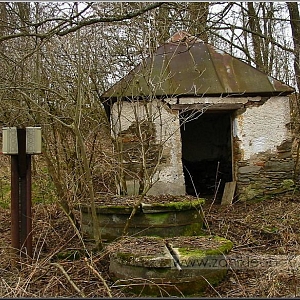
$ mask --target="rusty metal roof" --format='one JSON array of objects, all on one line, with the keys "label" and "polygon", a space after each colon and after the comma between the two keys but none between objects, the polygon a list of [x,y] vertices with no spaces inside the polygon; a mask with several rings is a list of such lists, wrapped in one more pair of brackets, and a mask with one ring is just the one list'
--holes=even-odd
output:
[{"label": "rusty metal roof", "polygon": [[253,67],[201,40],[182,31],[176,34],[165,43],[159,47],[155,53],[140,64],[127,75],[108,90],[102,96],[103,98],[128,97],[133,97],[156,96],[160,97],[167,96],[186,96],[239,95],[251,95],[255,96],[270,95],[286,95],[294,92],[293,88],[261,72]]}]

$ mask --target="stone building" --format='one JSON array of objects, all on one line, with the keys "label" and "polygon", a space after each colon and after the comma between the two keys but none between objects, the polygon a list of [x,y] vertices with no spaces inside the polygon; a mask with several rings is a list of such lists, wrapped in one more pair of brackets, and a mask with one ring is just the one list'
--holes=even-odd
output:
[{"label": "stone building", "polygon": [[294,165],[291,151],[292,141],[290,126],[290,108],[288,95],[294,92],[294,89],[270,77],[249,65],[185,32],[178,32],[144,61],[102,95],[102,99],[110,116],[112,130],[119,145],[122,149],[123,173],[129,194],[139,193],[150,183],[147,194],[165,194],[182,195],[187,194],[201,196],[212,195],[217,191],[222,196],[226,183],[233,182],[238,199],[244,200],[275,194],[288,190],[292,183]]}]

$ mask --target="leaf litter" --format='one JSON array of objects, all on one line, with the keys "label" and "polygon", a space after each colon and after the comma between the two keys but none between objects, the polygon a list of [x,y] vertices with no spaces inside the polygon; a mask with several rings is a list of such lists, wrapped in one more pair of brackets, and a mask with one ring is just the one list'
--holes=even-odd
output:
[{"label": "leaf litter", "polygon": [[[1,277],[0,286],[0,297],[79,297],[83,296],[88,297],[132,297],[119,289],[113,288],[113,282],[108,273],[109,261],[109,253],[115,250],[108,247],[98,252],[93,249],[93,244],[79,238],[69,220],[57,205],[53,204],[34,205],[33,212],[33,236],[34,256],[32,260],[28,258],[22,258],[16,263],[10,253],[10,213],[9,209],[0,208],[0,273]],[[247,203],[237,202],[229,206],[207,203],[203,207],[205,218],[205,233],[209,235],[217,235],[233,241],[234,247],[230,253],[261,256],[266,255],[300,255],[300,195],[296,195],[281,196],[259,202],[251,202]],[[251,269],[229,270],[224,280],[216,287],[209,286],[201,297],[300,297],[299,284],[300,280],[299,269],[272,268],[268,269]],[[148,244],[143,251],[154,251],[156,247],[155,243],[151,243],[151,239],[146,239]],[[171,197],[162,197],[162,201],[170,201]],[[70,253],[60,257],[61,253]],[[160,200],[157,195],[155,201]],[[59,269],[56,264],[61,265]]]}]

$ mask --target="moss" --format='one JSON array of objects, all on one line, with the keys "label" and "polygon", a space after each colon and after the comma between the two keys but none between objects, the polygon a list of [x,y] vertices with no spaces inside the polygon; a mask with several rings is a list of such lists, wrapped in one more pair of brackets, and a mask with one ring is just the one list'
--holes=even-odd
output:
[{"label": "moss", "polygon": [[124,209],[128,208],[127,206],[123,205],[100,205],[96,206],[96,209],[102,210],[103,209],[109,209],[113,208],[118,209]]},{"label": "moss", "polygon": [[161,225],[166,223],[166,222],[169,218],[170,214],[168,213],[154,213],[152,214],[146,214],[144,215],[146,220],[150,223],[148,224],[157,225]]},{"label": "moss", "polygon": [[203,205],[205,204],[205,199],[201,198],[198,198],[198,199],[190,201],[189,199],[185,200],[176,202],[160,203],[162,204],[158,203],[152,204],[153,207],[162,208],[166,208],[178,211],[190,209],[194,207],[194,208],[198,208]]},{"label": "moss", "polygon": [[[162,203],[158,203],[146,204],[153,208],[153,209],[158,208],[168,208],[166,209],[177,211],[190,209],[194,207],[195,208],[201,208],[199,207],[205,204],[205,199],[199,198],[195,200],[190,200],[174,202]],[[131,213],[132,207],[128,207],[127,205],[113,205],[107,204],[109,205],[97,205],[96,209],[98,213],[101,213],[105,211],[111,211],[109,210],[115,211],[119,210],[125,212],[129,211],[127,212]],[[83,204],[81,208],[86,208]]]},{"label": "moss", "polygon": [[288,192],[291,191],[293,191],[295,187],[295,184],[293,180],[291,179],[287,179],[283,180],[278,188],[271,190],[266,193],[269,195],[275,195]]},{"label": "moss", "polygon": [[180,255],[188,257],[195,257],[199,258],[204,257],[210,255],[214,255],[227,254],[233,247],[233,243],[229,240],[222,238],[223,237],[214,236],[213,238],[216,242],[216,247],[212,249],[207,249],[205,250],[197,248],[198,249],[185,248],[187,247],[178,248]]},{"label": "moss", "polygon": [[118,259],[122,260],[120,261],[128,262],[132,261],[134,258],[134,257],[133,253],[123,252],[118,252],[117,255]]},{"label": "moss", "polygon": [[[158,295],[160,289],[167,291],[169,296],[198,296],[210,285],[215,286],[223,280],[228,270],[224,267],[216,269],[212,269],[207,272],[200,268],[184,268],[184,261],[182,271],[177,270],[174,266],[174,261],[170,256],[166,257],[154,255],[142,255],[131,253],[130,248],[128,252],[117,252],[111,258],[111,272],[116,275],[115,280],[122,281],[122,285],[131,292],[141,296],[154,295]],[[211,249],[204,250],[189,248],[179,248],[180,258],[188,260],[194,257],[197,259],[206,257],[209,255],[218,255],[229,252],[233,246],[232,242],[224,238],[216,236],[203,236],[203,242],[205,242],[205,238],[209,238]],[[161,263],[157,264],[147,262],[147,259],[152,259],[165,260],[164,264]],[[146,279],[144,282],[142,278]]]},{"label": "moss", "polygon": [[203,226],[203,222],[201,221],[202,222],[198,222],[187,225],[185,228],[183,236],[196,236],[202,233]]},{"label": "moss", "polygon": [[243,189],[239,198],[239,200],[244,201],[252,200],[258,197],[260,197],[264,195],[264,191],[258,188],[256,184],[250,184],[245,188]]},{"label": "moss", "polygon": [[295,185],[294,181],[291,179],[286,179],[284,180],[283,180],[281,184],[282,188],[288,190],[292,189]]},{"label": "moss", "polygon": [[222,253],[226,254],[230,251],[232,250],[233,246],[233,242],[229,240],[222,237],[216,236],[214,236],[214,239],[217,241],[221,242],[221,244],[219,248],[219,251]]},{"label": "moss", "polygon": [[54,257],[55,260],[67,260],[72,261],[79,260],[82,256],[83,255],[82,251],[78,250],[67,250],[69,251],[64,251],[57,253]]},{"label": "moss", "polygon": [[262,201],[270,198],[273,196],[291,191],[295,190],[295,184],[293,180],[291,179],[285,179],[279,184],[281,185],[277,185],[277,188],[269,189],[270,190],[262,189],[262,188],[259,184],[255,183],[250,184],[241,191],[239,198],[240,201]]}]

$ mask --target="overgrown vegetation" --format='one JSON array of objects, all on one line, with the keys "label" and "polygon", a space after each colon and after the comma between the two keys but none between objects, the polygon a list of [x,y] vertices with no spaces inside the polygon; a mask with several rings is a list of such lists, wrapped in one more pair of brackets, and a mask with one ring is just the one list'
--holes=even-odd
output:
[{"label": "overgrown vegetation", "polygon": [[[58,206],[54,204],[35,204],[34,209],[34,256],[32,260],[24,258],[16,265],[10,258],[9,250],[10,244],[9,209],[0,208],[0,252],[0,271],[1,275],[0,290],[1,297],[110,297],[128,297],[133,296],[124,292],[121,287],[116,288],[108,273],[108,254],[105,249],[101,251],[93,252],[93,245],[86,242],[86,252],[83,248],[82,244],[66,216],[62,212]],[[272,255],[286,255],[291,257],[299,253],[300,221],[298,210],[300,195],[291,195],[253,203],[236,203],[231,206],[212,205],[208,203],[204,206],[207,228],[207,233],[222,236],[233,241],[234,247],[231,253],[246,257]],[[216,287],[210,287],[200,296],[209,297],[288,297],[299,296],[299,270],[294,266],[275,266],[271,268],[230,270],[222,283]]]},{"label": "overgrown vegetation", "polygon": [[[83,2],[79,4],[75,2],[0,2],[0,9],[0,99],[1,126],[42,126],[44,154],[34,157],[33,165],[34,255],[32,260],[26,258],[15,264],[10,255],[10,166],[9,157],[1,156],[0,161],[0,275],[0,297],[120,297],[125,295],[121,289],[116,289],[107,272],[108,264],[106,249],[96,252],[80,234],[80,217],[75,208],[81,202],[89,203],[93,207],[95,199],[105,194],[116,195],[120,191],[118,178],[122,178],[124,172],[122,146],[113,141],[107,116],[108,104],[100,102],[100,96],[103,92],[140,62],[179,29],[183,29],[242,59],[263,71],[299,89],[299,13],[297,4],[264,2],[257,3],[161,2],[156,3],[130,2]],[[234,250],[243,253],[274,253],[278,254],[299,253],[299,217],[297,213],[300,196],[296,194],[286,198],[282,197],[257,203],[236,203],[228,208],[206,205],[207,230],[211,233],[226,237],[234,242]],[[207,290],[206,296],[254,297],[299,295],[297,271],[277,269],[266,270],[232,271],[221,286]],[[152,183],[153,167],[148,174],[146,165],[151,144],[148,134],[144,140],[139,140],[143,135],[143,126],[138,123],[134,131],[142,153],[141,174],[134,174],[140,183],[140,195],[145,195]],[[296,138],[295,158],[299,162],[299,101],[297,97],[293,100],[293,127]],[[161,149],[156,145],[158,162],[161,157]],[[295,173],[295,182],[299,185],[298,168]],[[101,237],[99,233],[95,238],[102,245]]]}]

